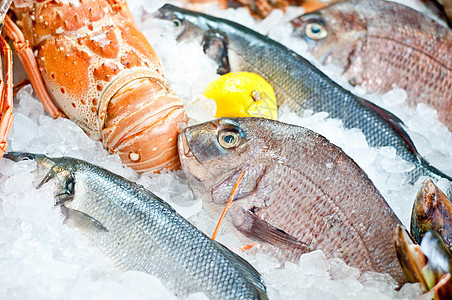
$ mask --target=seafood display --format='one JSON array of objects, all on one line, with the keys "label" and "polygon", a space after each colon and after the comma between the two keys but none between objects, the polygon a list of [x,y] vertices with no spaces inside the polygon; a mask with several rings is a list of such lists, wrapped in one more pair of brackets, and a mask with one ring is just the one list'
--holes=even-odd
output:
[{"label": "seafood display", "polygon": [[403,226],[398,225],[394,231],[394,243],[398,258],[404,272],[406,279],[410,282],[420,282],[426,295],[422,296],[426,299],[429,297],[436,300],[449,299],[452,294],[452,278],[451,273],[452,267],[451,240],[450,231],[452,224],[451,218],[452,206],[449,199],[444,194],[431,180],[426,180],[420,188],[413,205],[410,228],[411,236]]},{"label": "seafood display", "polygon": [[211,299],[267,299],[265,286],[258,272],[244,260],[217,242],[212,240],[176,213],[172,207],[148,190],[113,173],[84,161],[68,157],[54,158],[36,154],[11,152],[4,156],[15,161],[31,159],[37,162],[35,182],[37,189],[50,180],[55,179],[55,199],[69,219],[84,230],[97,245],[123,269],[143,271],[157,276],[179,296],[186,296],[195,292],[203,292]]},{"label": "seafood display", "polygon": [[[400,120],[389,112],[360,97],[354,95],[337,84],[306,60],[289,49],[269,38],[239,24],[223,19],[166,4],[155,16],[171,21],[177,26],[178,40],[195,40],[202,44],[205,52],[212,56],[218,64],[220,70],[241,71],[255,72],[264,78],[273,86],[279,105],[285,105],[301,116],[306,109],[310,109],[316,112],[324,111],[329,113],[329,117],[341,119],[346,128],[358,128],[364,133],[370,146],[379,147],[391,146],[395,148],[399,156],[415,165],[414,169],[410,172],[411,182],[415,181],[421,176],[430,176],[434,178],[445,178],[451,181],[450,177],[444,174],[432,166],[421,157],[402,125]],[[215,45],[212,49],[208,49],[209,45]]]},{"label": "seafood display", "polygon": [[402,266],[407,279],[411,282],[420,282],[426,293],[422,298],[427,299],[444,300],[449,299],[452,292],[452,278],[451,274],[452,266],[452,255],[444,243],[442,239],[436,231],[427,231],[423,237],[420,246],[414,242],[404,227],[397,226],[394,232],[394,240],[398,258]]},{"label": "seafood display", "polygon": [[413,205],[411,220],[410,232],[415,241],[420,244],[425,233],[432,230],[439,234],[449,249],[452,249],[452,204],[445,194],[430,180],[426,180],[419,190]]},{"label": "seafood display", "polygon": [[427,103],[437,110],[439,119],[451,130],[452,126],[452,116],[450,108],[452,104],[452,30],[442,25],[413,9],[397,3],[386,1],[372,1],[350,0],[339,2],[312,13],[300,16],[292,21],[295,35],[306,40],[310,51],[319,60],[325,64],[334,63],[342,69],[344,77],[353,85],[358,85],[372,93],[384,93],[393,89],[394,85],[405,90],[407,94],[407,104],[413,106],[420,102]]},{"label": "seafood display", "polygon": [[[447,174],[452,173],[452,133],[436,119],[435,111],[421,103],[416,110],[401,103],[404,90],[396,89],[384,94],[370,94],[357,86],[351,87],[332,64],[322,68],[293,35],[289,21],[303,13],[303,8],[287,6],[285,10],[273,9],[266,19],[257,18],[244,7],[223,9],[213,2],[203,7],[186,0],[175,0],[170,3],[210,14],[194,14],[182,9],[179,18],[154,19],[155,13],[166,1],[106,1],[17,1],[9,12],[7,22],[15,30],[2,33],[11,46],[18,26],[33,47],[25,52],[39,58],[34,73],[42,77],[50,94],[62,87],[66,96],[79,69],[84,80],[91,78],[95,68],[117,65],[121,71],[100,81],[113,95],[95,94],[106,103],[105,118],[122,132],[115,138],[130,137],[130,142],[152,156],[168,140],[168,156],[156,155],[164,161],[178,156],[175,137],[188,120],[190,127],[179,136],[185,171],[165,171],[176,169],[176,163],[164,169],[133,169],[124,165],[125,152],[105,151],[103,138],[90,140],[80,119],[53,118],[37,98],[43,91],[15,82],[15,99],[9,96],[12,85],[6,82],[0,131],[11,129],[6,152],[20,162],[0,159],[0,298],[33,299],[182,299],[230,298],[309,299],[410,299],[451,293],[446,289],[451,277],[447,270],[427,267],[426,260],[436,262],[429,251],[438,252],[440,259],[448,258],[437,234],[430,232],[424,234],[426,250],[410,246],[393,233],[404,227],[409,228],[413,201],[421,183],[428,178],[449,195],[448,177],[428,164],[427,160]],[[217,101],[204,93],[211,82],[216,94],[222,96],[216,80],[233,71],[246,71],[260,75],[274,88],[279,106],[277,113],[269,106],[279,121],[259,119],[215,119]],[[418,224],[436,224],[438,233],[447,233],[447,220],[436,201],[431,201],[426,214],[418,208]],[[136,132],[152,123],[153,133],[146,145],[135,143]],[[4,81],[11,80],[8,43],[4,43]],[[242,91],[245,102],[238,99],[230,109],[247,108],[250,91]],[[175,118],[162,117],[159,107],[163,100],[173,113]],[[413,280],[411,262],[429,272]],[[127,53],[135,53],[139,59],[129,61],[130,70],[119,59]],[[67,104],[74,112],[84,104],[68,98]],[[126,76],[143,71],[149,76],[140,81]],[[140,125],[127,117],[136,113],[147,120]],[[21,62],[14,62],[14,81],[21,70]],[[45,177],[49,167],[52,171],[38,190],[33,186]],[[152,116],[140,110],[153,102]],[[267,37],[253,32],[267,32],[276,30]],[[85,111],[90,111],[94,103],[87,101]],[[378,106],[386,108],[402,119],[404,124],[396,117]],[[313,67],[312,62],[325,70],[325,74]],[[87,72],[80,64],[89,60]],[[257,81],[246,84],[253,91]],[[10,126],[11,114],[14,106],[14,123]],[[206,23],[212,30],[197,28]],[[118,57],[106,56],[118,50]],[[169,137],[166,127],[175,129]],[[174,13],[178,8],[164,6]],[[233,200],[226,211],[228,197]],[[41,9],[51,14],[36,14]],[[52,94],[59,112],[60,105]],[[74,31],[66,29],[83,25]],[[38,155],[13,153],[43,153]]]},{"label": "seafood display", "polygon": [[[125,1],[62,1],[15,1],[10,9],[14,14],[11,18],[6,16],[3,33],[14,42],[14,47],[23,64],[33,86],[48,113],[54,117],[66,116],[80,126],[92,139],[101,140],[105,148],[112,153],[118,153],[124,163],[139,172],[177,169],[180,165],[177,155],[176,140],[181,124],[187,120],[182,103],[170,88],[167,80],[163,74],[163,68],[157,55],[147,40],[137,29]],[[10,127],[8,119],[1,121]]]},{"label": "seafood display", "polygon": [[[227,202],[230,191],[241,171],[245,169],[245,175],[229,211],[234,227],[254,241],[263,243],[263,249],[281,259],[297,261],[301,254],[321,248],[327,257],[339,257],[347,263],[364,271],[370,270],[390,274],[402,284],[404,279],[392,245],[393,230],[400,222],[368,177],[341,149],[331,144],[323,137],[308,129],[261,118],[240,118],[232,119],[222,118],[217,120],[184,129],[179,136],[179,150],[182,166],[195,193],[205,201],[219,204]],[[373,237],[379,235],[378,241]]]}]

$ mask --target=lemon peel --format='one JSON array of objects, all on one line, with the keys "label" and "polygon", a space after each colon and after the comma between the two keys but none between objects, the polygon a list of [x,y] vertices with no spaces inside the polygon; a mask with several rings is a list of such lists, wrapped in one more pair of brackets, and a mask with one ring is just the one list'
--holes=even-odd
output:
[{"label": "lemon peel", "polygon": [[273,88],[265,79],[255,73],[245,72],[232,72],[223,75],[210,83],[204,91],[204,95],[208,98],[212,99],[216,102],[217,108],[215,117],[261,117],[277,120],[277,103]]}]

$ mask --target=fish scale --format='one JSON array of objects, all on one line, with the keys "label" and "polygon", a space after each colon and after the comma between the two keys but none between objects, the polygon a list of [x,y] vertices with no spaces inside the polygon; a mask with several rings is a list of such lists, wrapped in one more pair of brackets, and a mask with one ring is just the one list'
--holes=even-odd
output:
[{"label": "fish scale", "polygon": [[[327,258],[339,257],[350,265],[364,271],[372,271],[391,274],[400,284],[405,281],[393,247],[393,231],[400,221],[362,169],[339,148],[330,143],[327,139],[308,129],[264,118],[222,118],[213,121],[188,127],[181,132],[178,143],[182,167],[195,193],[204,201],[222,204],[227,202],[231,187],[236,182],[238,174],[244,171],[245,175],[231,204],[228,213],[235,228],[248,238],[261,244],[260,249],[283,261],[289,260],[297,262],[302,254],[314,250],[323,250]],[[234,132],[240,134],[239,142],[232,148],[224,148],[218,140]]]},{"label": "fish scale", "polygon": [[353,94],[336,83],[305,59],[291,50],[277,42],[246,27],[231,21],[177,7],[166,3],[156,14],[156,17],[169,20],[177,20],[176,24],[180,26],[178,40],[197,41],[204,45],[220,44],[206,41],[207,38],[221,38],[225,49],[218,49],[228,54],[218,61],[220,66],[227,58],[230,64],[230,71],[242,71],[253,72],[263,77],[273,86],[279,105],[286,105],[301,117],[307,108],[316,112],[328,112],[329,117],[340,119],[346,128],[357,128],[362,131],[370,147],[382,147],[391,146],[395,148],[398,155],[405,160],[414,164],[413,169],[406,174],[412,184],[421,176],[429,176],[435,179],[445,178],[452,182],[452,178],[432,166],[420,156],[400,120],[389,112]]},{"label": "fish scale", "polygon": [[[291,21],[294,28],[294,35],[307,40],[310,52],[317,58],[327,63],[334,63],[343,69],[345,77],[354,85],[358,85],[373,93],[383,93],[393,89],[394,85],[405,90],[408,96],[407,103],[413,106],[419,103],[426,103],[437,110],[439,119],[451,130],[452,126],[452,120],[450,107],[452,99],[452,31],[413,9],[400,4],[389,1],[355,0],[348,0],[336,3],[312,13],[300,16]],[[320,24],[325,30],[326,34],[324,38],[310,39],[306,33],[307,24]]]},{"label": "fish scale", "polygon": [[264,283],[255,269],[243,259],[208,237],[183,218],[168,204],[143,187],[101,168],[80,160],[66,157],[58,158],[49,158],[43,155],[23,153],[7,153],[5,157],[18,161],[24,159],[35,159],[39,165],[35,172],[37,180],[44,179],[38,187],[53,177],[57,178],[56,185],[56,194],[60,200],[64,201],[63,205],[69,220],[82,229],[85,234],[119,266],[126,270],[143,271],[158,277],[162,282],[179,296],[185,296],[197,292],[203,292],[211,299],[267,299]]}]

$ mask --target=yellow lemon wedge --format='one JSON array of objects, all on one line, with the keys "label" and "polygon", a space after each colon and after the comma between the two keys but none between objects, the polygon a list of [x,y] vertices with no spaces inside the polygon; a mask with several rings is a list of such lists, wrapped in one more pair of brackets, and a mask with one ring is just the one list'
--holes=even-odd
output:
[{"label": "yellow lemon wedge", "polygon": [[277,101],[272,86],[260,76],[256,74],[248,72],[232,72],[223,75],[210,83],[204,91],[204,95],[208,98],[212,99],[216,102],[217,108],[215,117],[260,117],[277,120]]}]

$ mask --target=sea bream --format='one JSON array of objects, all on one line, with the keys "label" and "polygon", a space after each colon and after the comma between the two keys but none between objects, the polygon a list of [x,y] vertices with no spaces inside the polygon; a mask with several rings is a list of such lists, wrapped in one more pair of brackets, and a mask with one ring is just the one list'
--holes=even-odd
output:
[{"label": "sea bream", "polygon": [[209,238],[181,216],[167,203],[143,187],[109,171],[78,159],[65,157],[53,158],[37,154],[9,152],[4,157],[17,161],[31,159],[38,163],[35,172],[35,183],[38,188],[53,178],[55,182],[55,194],[56,204],[60,204],[65,214],[79,228],[122,269],[147,272],[157,277],[177,295],[183,297],[196,292],[202,292],[210,299],[268,299],[265,286],[258,272],[246,261],[217,242]]},{"label": "sea bream", "polygon": [[302,254],[321,248],[328,258],[342,258],[346,263],[363,271],[373,271],[390,274],[400,283],[405,281],[393,245],[393,231],[400,221],[362,169],[339,148],[320,135],[308,129],[264,118],[221,118],[213,121],[188,127],[179,134],[178,145],[182,167],[195,194],[205,202],[207,210],[224,207],[240,173],[244,171],[243,181],[238,185],[237,193],[227,213],[235,229],[250,239],[243,242],[258,242],[261,250],[283,261],[297,261]]},{"label": "sea bream", "polygon": [[179,41],[198,41],[203,47],[206,54],[217,62],[219,73],[226,73],[232,71],[244,71],[256,73],[268,81],[274,89],[279,105],[285,105],[299,115],[303,115],[304,110],[309,109],[315,112],[328,112],[329,117],[341,119],[346,128],[359,128],[366,137],[369,146],[374,147],[393,146],[400,157],[414,164],[414,168],[406,175],[413,183],[421,176],[429,176],[435,179],[443,178],[452,179],[426,162],[417,151],[401,122],[396,116],[366,100],[352,94],[333,81],[308,61],[296,53],[277,42],[246,27],[231,21],[177,7],[166,3],[153,15],[157,18],[168,20],[172,22],[176,29]]},{"label": "sea bream", "polygon": [[294,29],[294,35],[307,41],[310,52],[324,64],[334,63],[343,69],[343,74],[352,85],[358,85],[372,93],[384,93],[396,87],[403,88],[407,93],[407,103],[412,106],[422,102],[428,104],[437,110],[439,119],[452,131],[452,30],[417,11],[401,4],[388,1],[358,0],[348,0],[336,3],[314,12],[300,16],[291,21]]}]

